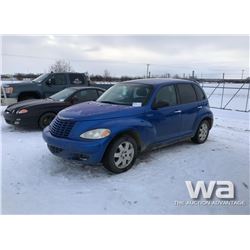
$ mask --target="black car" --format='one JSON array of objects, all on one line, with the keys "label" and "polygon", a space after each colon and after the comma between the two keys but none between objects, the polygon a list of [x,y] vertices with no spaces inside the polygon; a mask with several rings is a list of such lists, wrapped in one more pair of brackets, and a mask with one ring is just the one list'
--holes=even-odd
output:
[{"label": "black car", "polygon": [[49,125],[59,111],[72,105],[84,102],[90,101],[94,101],[106,91],[102,88],[92,87],[71,87],[63,90],[53,95],[46,99],[32,100],[21,101],[21,102],[8,106],[5,111],[4,114],[5,121],[9,124],[24,126],[38,127],[42,129]]}]

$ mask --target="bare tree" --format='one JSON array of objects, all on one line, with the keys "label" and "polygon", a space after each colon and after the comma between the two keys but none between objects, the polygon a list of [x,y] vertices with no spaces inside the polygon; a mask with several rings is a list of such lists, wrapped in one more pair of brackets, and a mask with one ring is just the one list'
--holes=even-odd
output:
[{"label": "bare tree", "polygon": [[104,71],[103,77],[105,81],[111,81],[111,76],[110,72],[106,69]]},{"label": "bare tree", "polygon": [[111,74],[110,73],[106,68],[104,71],[104,75],[102,75],[106,78],[110,77]]},{"label": "bare tree", "polygon": [[49,71],[52,72],[58,73],[67,72],[72,72],[74,71],[69,62],[66,61],[61,59],[62,60],[58,60],[53,64],[49,67]]}]

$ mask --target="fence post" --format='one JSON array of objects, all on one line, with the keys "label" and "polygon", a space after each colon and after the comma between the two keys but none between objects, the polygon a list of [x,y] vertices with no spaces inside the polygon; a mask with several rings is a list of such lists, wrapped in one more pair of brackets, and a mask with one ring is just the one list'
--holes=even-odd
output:
[{"label": "fence post", "polygon": [[250,91],[250,83],[249,81],[248,88],[247,96],[246,103],[245,112],[247,112],[248,104],[249,97]]},{"label": "fence post", "polygon": [[225,84],[224,79],[225,75],[223,72],[223,84],[222,91],[221,104],[221,108],[222,110],[224,96],[224,92]]}]

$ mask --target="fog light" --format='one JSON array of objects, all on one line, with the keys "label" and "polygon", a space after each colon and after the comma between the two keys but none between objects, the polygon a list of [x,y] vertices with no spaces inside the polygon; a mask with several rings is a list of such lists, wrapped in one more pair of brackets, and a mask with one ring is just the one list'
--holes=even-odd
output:
[{"label": "fog light", "polygon": [[85,161],[89,159],[89,157],[85,155],[80,154],[79,156],[79,160],[81,160]]}]

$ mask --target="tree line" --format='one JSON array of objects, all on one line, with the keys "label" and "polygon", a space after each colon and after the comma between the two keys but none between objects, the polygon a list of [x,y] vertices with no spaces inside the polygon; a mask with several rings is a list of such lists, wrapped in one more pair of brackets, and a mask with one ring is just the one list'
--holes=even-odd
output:
[{"label": "tree line", "polygon": [[[113,82],[126,81],[130,80],[139,79],[143,77],[120,76],[122,77],[111,76],[107,76],[98,74],[90,74],[89,77],[91,81],[95,81],[100,82],[98,81],[107,82]],[[42,74],[40,73],[36,73],[38,74],[32,73],[16,73],[12,75],[10,74],[2,74],[1,77],[2,79],[7,80],[13,80],[11,79],[19,80],[19,81],[28,79],[32,80],[36,78]]]}]

